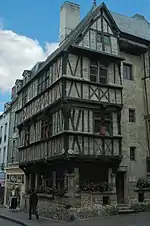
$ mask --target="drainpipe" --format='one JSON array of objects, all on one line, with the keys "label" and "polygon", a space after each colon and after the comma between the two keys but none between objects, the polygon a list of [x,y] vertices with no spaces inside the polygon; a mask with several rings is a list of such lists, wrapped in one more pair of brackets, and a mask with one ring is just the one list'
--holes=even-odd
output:
[{"label": "drainpipe", "polygon": [[146,128],[147,142],[148,148],[149,158],[150,156],[150,148],[149,133],[149,125],[148,121],[149,111],[148,98],[147,85],[146,80],[148,77],[146,75],[146,67],[145,56],[143,53],[143,57],[144,71],[144,78],[142,78],[144,87],[144,91],[145,103],[145,107],[146,115],[145,120]]}]

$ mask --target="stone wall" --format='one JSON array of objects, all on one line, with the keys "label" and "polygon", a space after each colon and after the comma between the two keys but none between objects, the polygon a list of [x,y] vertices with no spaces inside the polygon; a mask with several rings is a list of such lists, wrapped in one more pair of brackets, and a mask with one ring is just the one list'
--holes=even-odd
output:
[{"label": "stone wall", "polygon": [[[144,77],[143,70],[143,62],[141,56],[136,56],[128,54],[121,52],[121,56],[126,59],[124,62],[132,65],[133,69],[133,80],[123,79],[123,71],[122,69],[123,91],[123,108],[121,118],[122,118],[121,123],[121,129],[123,138],[122,143],[123,160],[122,161],[121,166],[127,166],[128,182],[128,186],[126,187],[129,197],[134,196],[132,187],[133,187],[139,177],[146,177],[146,161],[147,149],[146,130],[144,118],[144,114],[145,114],[144,110],[143,87],[142,77]],[[136,122],[129,122],[129,109],[135,109],[136,118]],[[135,161],[130,161],[130,147],[136,147]]]},{"label": "stone wall", "polygon": [[110,201],[109,204],[116,204],[117,202],[116,193],[114,192],[81,192],[81,207],[88,207],[90,205],[94,204],[98,204],[103,205],[103,197],[109,197]]},{"label": "stone wall", "polygon": [[[56,207],[61,208],[65,208],[68,204],[75,208],[86,207],[90,206],[94,204],[98,204],[103,205],[103,197],[110,197],[110,203],[108,204],[116,204],[117,202],[116,197],[116,193],[114,192],[81,192],[81,196],[78,196],[70,198],[65,197],[63,198],[55,197],[55,200],[52,200],[50,195],[42,194],[44,195],[39,194],[38,210],[40,215],[42,216],[46,216],[48,217],[50,209],[53,207],[56,208]],[[29,196],[25,196],[22,208],[24,212],[28,212],[29,208]]]},{"label": "stone wall", "polygon": [[[39,213],[41,216],[45,216],[45,214],[48,214],[50,208],[54,207],[53,206],[61,208],[65,207],[66,205],[70,205],[74,207],[75,208],[79,208],[81,205],[81,200],[80,196],[74,197],[62,197],[64,198],[57,197],[56,196],[54,200],[52,200],[51,195],[41,194],[37,195],[39,196],[38,209]],[[24,200],[23,202],[22,209],[24,212],[28,212],[29,208],[29,196],[24,196]]]},{"label": "stone wall", "polygon": [[139,193],[144,193],[144,202],[150,202],[150,188],[145,188],[141,189],[135,189],[135,197],[138,201],[139,195]]}]

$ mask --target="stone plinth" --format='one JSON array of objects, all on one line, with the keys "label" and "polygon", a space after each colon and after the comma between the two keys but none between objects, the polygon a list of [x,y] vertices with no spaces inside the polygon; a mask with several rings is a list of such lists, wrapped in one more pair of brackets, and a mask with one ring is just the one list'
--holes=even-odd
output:
[{"label": "stone plinth", "polygon": [[144,201],[150,202],[150,188],[136,188],[135,191],[136,194],[135,195],[136,199],[138,200],[139,197],[138,197],[140,193],[144,193]]},{"label": "stone plinth", "polygon": [[84,207],[94,204],[98,204],[103,205],[107,203],[104,203],[108,201],[108,204],[117,204],[117,201],[116,194],[117,193],[109,191],[111,192],[81,192],[81,206]]},{"label": "stone plinth", "polygon": [[[53,207],[58,207],[62,208],[69,204],[70,205],[76,208],[79,208],[81,205],[81,200],[80,196],[72,197],[57,197],[56,195],[54,200],[52,200],[52,195],[46,194],[40,194],[42,193],[38,194],[39,199],[38,206],[38,210],[41,216],[45,216],[46,211],[48,214],[49,209]],[[24,196],[23,205],[23,210],[24,212],[28,212],[29,208],[29,196],[25,195],[27,196]]]}]

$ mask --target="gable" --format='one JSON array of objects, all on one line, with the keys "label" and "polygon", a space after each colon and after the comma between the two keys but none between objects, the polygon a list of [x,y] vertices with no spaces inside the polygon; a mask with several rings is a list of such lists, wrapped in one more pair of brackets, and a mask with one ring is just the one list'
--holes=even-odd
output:
[{"label": "gable", "polygon": [[102,7],[98,7],[97,12],[92,18],[85,28],[80,33],[74,44],[76,44],[82,47],[89,48],[98,51],[105,51],[105,52],[118,55],[118,45],[117,34],[118,30],[116,25],[113,19],[107,10],[106,6],[105,5]]}]

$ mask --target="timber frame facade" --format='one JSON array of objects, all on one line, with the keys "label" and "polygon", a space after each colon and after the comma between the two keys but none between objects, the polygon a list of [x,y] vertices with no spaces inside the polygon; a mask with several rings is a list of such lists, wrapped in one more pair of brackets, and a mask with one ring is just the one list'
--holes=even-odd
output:
[{"label": "timber frame facade", "polygon": [[[26,78],[26,82],[18,93],[18,107],[17,116],[20,141],[20,166],[24,171],[28,179],[28,188],[34,187],[38,190],[40,186],[54,186],[58,189],[65,188],[69,189],[69,183],[65,181],[73,174],[75,178],[75,186],[79,186],[85,180],[112,183],[122,160],[122,139],[121,116],[123,105],[123,96],[122,73],[121,69],[124,58],[120,56],[120,51],[125,49],[132,54],[138,53],[143,54],[147,48],[143,43],[136,45],[136,39],[130,43],[125,38],[123,32],[122,34],[104,3],[97,7],[94,6],[88,14],[70,34],[68,37],[50,57],[40,65],[38,72],[34,75],[29,71],[25,71],[23,76]],[[101,172],[97,179],[95,176],[96,172]]]}]

